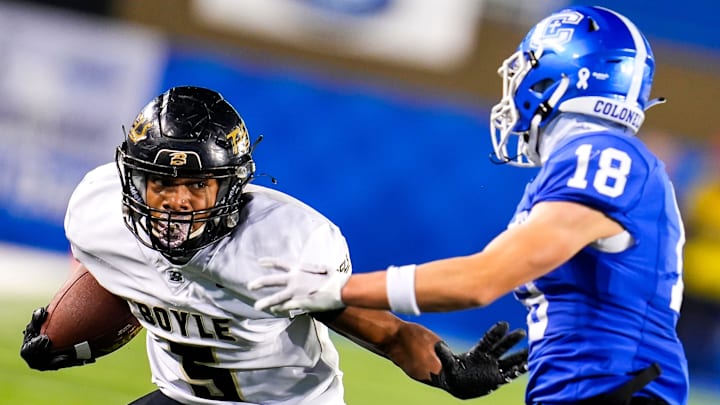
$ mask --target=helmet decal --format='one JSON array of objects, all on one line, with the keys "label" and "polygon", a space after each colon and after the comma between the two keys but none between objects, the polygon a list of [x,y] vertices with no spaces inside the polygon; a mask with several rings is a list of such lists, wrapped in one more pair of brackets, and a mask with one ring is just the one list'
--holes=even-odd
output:
[{"label": "helmet decal", "polygon": [[582,13],[572,10],[557,12],[543,20],[534,31],[530,39],[530,45],[538,49],[549,48],[559,51],[564,51],[563,45],[569,43],[577,26],[584,17]]},{"label": "helmet decal", "polygon": [[582,67],[582,68],[578,70],[578,80],[575,86],[579,89],[586,90],[588,87],[588,83],[587,81],[590,77],[590,70],[586,67]]},{"label": "helmet decal", "polygon": [[[170,165],[175,166],[183,166],[187,165],[187,160],[188,154],[185,152],[173,152],[171,153],[170,154]],[[196,156],[198,155],[193,155]]]},{"label": "helmet decal", "polygon": [[154,164],[173,166],[179,166],[198,170],[202,169],[202,162],[198,153],[191,151],[184,151],[161,149],[157,154],[154,160]]},{"label": "helmet decal", "polygon": [[226,139],[230,141],[232,148],[233,153],[237,155],[240,154],[246,154],[250,152],[250,142],[248,132],[243,122],[241,125],[236,128],[228,134],[226,135]]},{"label": "helmet decal", "polygon": [[152,126],[152,123],[147,121],[141,112],[134,121],[132,126],[127,136],[130,141],[136,144],[142,140],[147,139],[147,133],[148,129]]}]

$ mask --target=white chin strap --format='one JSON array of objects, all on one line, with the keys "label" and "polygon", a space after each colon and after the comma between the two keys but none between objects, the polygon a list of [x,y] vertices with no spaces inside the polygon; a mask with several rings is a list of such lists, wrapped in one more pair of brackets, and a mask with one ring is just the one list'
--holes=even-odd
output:
[{"label": "white chin strap", "polygon": [[[530,163],[523,166],[539,166],[542,164],[539,145],[540,145],[540,123],[544,117],[540,113],[536,113],[531,120],[527,142],[522,142],[522,153]],[[558,102],[566,92],[569,86],[570,80],[566,75],[561,80],[558,86],[545,104],[546,108],[549,110],[553,110]]]},{"label": "white chin strap", "polygon": [[525,156],[529,164],[522,165],[526,167],[536,167],[541,165],[541,158],[539,148],[540,141],[539,140],[539,125],[542,119],[541,114],[536,114],[533,118],[531,122],[528,134],[528,142],[520,142],[521,150],[521,155]]}]

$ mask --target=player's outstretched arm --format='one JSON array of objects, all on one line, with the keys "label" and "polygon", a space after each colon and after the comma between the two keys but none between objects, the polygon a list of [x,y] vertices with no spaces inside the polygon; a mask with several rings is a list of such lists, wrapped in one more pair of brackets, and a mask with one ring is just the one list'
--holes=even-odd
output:
[{"label": "player's outstretched arm", "polygon": [[31,319],[23,333],[23,340],[20,352],[21,357],[24,359],[30,368],[42,371],[54,370],[91,363],[95,361],[93,358],[85,359],[78,359],[75,350],[51,351],[51,342],[48,336],[44,334],[40,334],[40,329],[46,318],[48,313],[44,306],[33,311]]},{"label": "player's outstretched arm", "polygon": [[446,343],[437,335],[423,326],[416,323],[406,322],[385,311],[348,307],[343,309],[322,313],[316,313],[312,315],[327,324],[330,328],[359,345],[381,356],[388,358],[413,379],[444,390],[457,398],[468,399],[486,395],[499,387],[524,373],[527,369],[527,351],[523,350],[504,356],[509,349],[523,339],[525,335],[524,330],[516,330],[508,333],[508,324],[504,322],[498,323],[485,334],[479,343],[468,352],[457,355],[451,352]]}]

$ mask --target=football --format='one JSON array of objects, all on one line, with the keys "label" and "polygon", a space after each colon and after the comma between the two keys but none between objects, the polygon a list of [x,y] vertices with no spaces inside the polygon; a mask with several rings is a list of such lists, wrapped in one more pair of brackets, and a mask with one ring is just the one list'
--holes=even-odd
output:
[{"label": "football", "polygon": [[110,293],[102,287],[84,266],[80,265],[51,300],[47,308],[48,315],[39,332],[49,336],[51,343],[51,351],[60,351],[74,349],[79,359],[96,358],[113,352],[127,343],[141,330],[141,326],[131,312],[125,300]]}]

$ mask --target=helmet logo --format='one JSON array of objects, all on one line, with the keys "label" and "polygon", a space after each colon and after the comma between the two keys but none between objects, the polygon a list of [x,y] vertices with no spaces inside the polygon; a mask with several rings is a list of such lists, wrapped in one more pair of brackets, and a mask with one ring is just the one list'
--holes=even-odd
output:
[{"label": "helmet logo", "polygon": [[169,154],[170,158],[170,165],[173,166],[185,166],[187,163],[187,153],[183,152],[174,152]]},{"label": "helmet logo", "polygon": [[198,170],[202,169],[202,162],[200,157],[196,152],[176,150],[163,149],[158,151],[154,161],[155,164],[177,167],[182,165],[183,169]]},{"label": "helmet logo", "polygon": [[241,124],[228,134],[227,133],[226,138],[231,142],[233,154],[237,155],[242,153],[243,154],[248,154],[250,145],[249,139],[249,135],[245,126],[241,121]]},{"label": "helmet logo", "polygon": [[137,117],[133,123],[132,127],[130,131],[127,136],[129,140],[136,144],[140,141],[147,138],[147,131],[152,127],[152,123],[147,121],[141,112]]},{"label": "helmet logo", "polygon": [[578,81],[575,86],[579,89],[586,90],[588,87],[588,83],[587,81],[590,77],[590,70],[586,67],[582,67],[578,72]]},{"label": "helmet logo", "polygon": [[559,12],[552,15],[539,24],[532,35],[530,45],[536,48],[550,48],[557,52],[561,52],[565,49],[563,45],[571,41],[575,28],[581,21],[585,17],[580,12],[568,10]]}]

